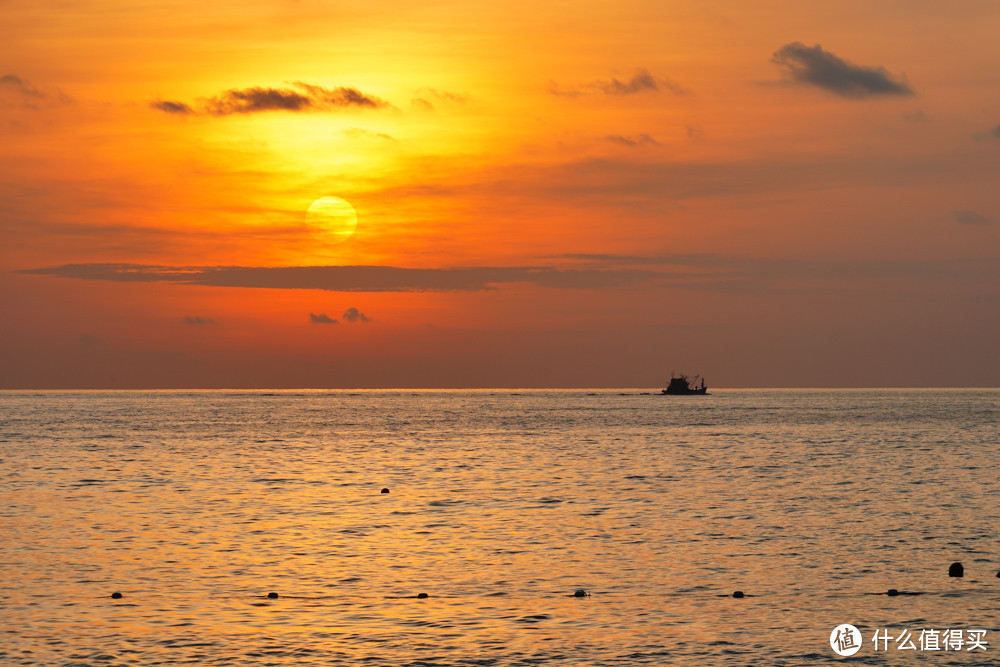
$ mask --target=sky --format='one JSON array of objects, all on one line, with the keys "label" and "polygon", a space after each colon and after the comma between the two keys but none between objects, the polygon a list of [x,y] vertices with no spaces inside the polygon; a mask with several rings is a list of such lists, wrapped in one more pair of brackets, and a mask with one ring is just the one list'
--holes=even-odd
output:
[{"label": "sky", "polygon": [[702,374],[710,387],[998,387],[1000,375],[1000,4],[990,1],[744,1],[494,2],[263,0],[0,0],[0,389],[108,388],[663,387],[672,373]]}]

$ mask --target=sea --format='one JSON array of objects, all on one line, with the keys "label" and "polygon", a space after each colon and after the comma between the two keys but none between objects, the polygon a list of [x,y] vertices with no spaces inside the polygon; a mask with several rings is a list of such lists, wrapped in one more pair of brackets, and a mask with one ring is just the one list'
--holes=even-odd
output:
[{"label": "sea", "polygon": [[[0,665],[350,665],[423,667],[573,665],[805,665],[817,663],[972,665],[1000,664],[1000,390],[712,390],[709,396],[662,396],[650,390],[109,391],[0,391]],[[951,563],[962,562],[965,576],[949,577]],[[847,623],[858,633],[834,632]]]}]

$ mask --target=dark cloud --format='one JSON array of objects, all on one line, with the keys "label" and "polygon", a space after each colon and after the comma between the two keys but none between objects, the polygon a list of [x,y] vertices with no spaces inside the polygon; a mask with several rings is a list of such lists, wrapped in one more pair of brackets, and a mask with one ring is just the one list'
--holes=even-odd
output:
[{"label": "dark cloud", "polygon": [[842,97],[856,99],[886,95],[899,96],[914,95],[913,91],[904,80],[894,77],[882,66],[870,67],[854,65],[823,49],[819,44],[809,47],[799,42],[793,42],[783,46],[772,55],[772,62],[784,68],[793,81],[822,88]]},{"label": "dark cloud", "polygon": [[746,287],[785,282],[838,279],[853,280],[951,278],[1000,278],[1000,264],[995,257],[986,256],[935,260],[856,260],[852,259],[830,260],[735,256],[709,253],[638,255],[591,254],[575,253],[552,257],[583,263],[590,268],[610,270],[614,267],[669,267],[673,272],[674,284],[681,284],[687,287],[730,291],[740,284]]},{"label": "dark cloud", "polygon": [[0,77],[0,87],[11,89],[24,96],[41,99],[47,97],[44,93],[33,86],[25,80],[18,76],[13,74],[8,74]]},{"label": "dark cloud", "polygon": [[337,320],[330,317],[324,313],[318,314],[310,313],[309,315],[311,323],[316,324],[338,324]]},{"label": "dark cloud", "polygon": [[351,307],[341,315],[345,321],[353,323],[358,322],[367,323],[373,320],[361,312],[355,307]]},{"label": "dark cloud", "polygon": [[674,94],[683,94],[688,92],[676,82],[666,77],[654,77],[646,68],[640,68],[628,81],[622,81],[616,78],[595,81],[572,88],[562,88],[553,81],[550,85],[549,92],[556,95],[570,97],[577,97],[588,94],[602,94],[616,96],[631,95],[644,92],[659,92],[666,90]]},{"label": "dark cloud", "polygon": [[[825,260],[735,256],[706,253],[678,254],[651,255],[574,254],[554,256],[561,268],[550,266],[522,267],[478,267],[427,269],[369,266],[271,267],[197,267],[118,264],[81,264],[19,271],[19,273],[105,281],[152,282],[249,288],[326,290],[348,292],[427,292],[491,290],[514,283],[557,289],[631,289],[644,286],[710,291],[720,293],[811,293],[830,289],[833,283],[856,282],[866,290],[871,280],[969,279],[994,282],[1000,279],[1000,261],[995,257],[985,256],[934,260]],[[353,307],[341,316],[348,322],[363,322],[371,319]],[[310,314],[310,322],[329,325],[326,314]]]},{"label": "dark cloud", "polygon": [[198,316],[185,316],[183,319],[183,323],[189,325],[199,326],[210,325],[215,324],[215,321],[211,319]]},{"label": "dark cloud", "polygon": [[275,110],[298,111],[309,108],[312,104],[312,100],[304,94],[288,89],[281,89],[255,87],[241,90],[229,90],[216,97],[208,99],[205,104],[206,111],[214,115],[227,115],[241,113],[250,113]]},{"label": "dark cloud", "polygon": [[961,210],[953,212],[954,219],[961,224],[974,225],[979,225],[990,224],[992,221],[988,218],[972,210]]},{"label": "dark cloud", "polygon": [[[388,102],[350,87],[327,88],[298,81],[291,83],[292,88],[252,87],[243,89],[232,89],[202,101],[202,112],[212,115],[219,116],[275,111],[303,112],[308,111],[321,111],[348,108],[364,108],[375,109],[389,107]],[[182,102],[160,100],[149,103],[153,108],[172,114],[194,113],[193,108]]]},{"label": "dark cloud", "polygon": [[129,264],[71,264],[55,267],[24,270],[19,273],[81,279],[123,282],[165,282],[222,287],[285,289],[310,289],[344,292],[427,292],[491,290],[502,284],[525,283],[541,286],[565,288],[593,288],[614,287],[643,282],[652,276],[648,272],[627,270],[557,269],[553,267],[473,267],[418,269],[382,266],[241,267],[237,266],[194,267],[188,266],[160,266]]},{"label": "dark cloud", "polygon": [[1000,138],[1000,125],[999,123],[996,127],[991,130],[992,135],[997,138]]},{"label": "dark cloud", "polygon": [[182,102],[166,100],[158,100],[149,103],[150,107],[167,113],[180,115],[195,114],[194,110],[188,105]]},{"label": "dark cloud", "polygon": [[606,141],[629,147],[635,147],[645,145],[662,145],[648,134],[640,134],[633,138],[627,137],[620,135],[609,135],[605,137]]}]

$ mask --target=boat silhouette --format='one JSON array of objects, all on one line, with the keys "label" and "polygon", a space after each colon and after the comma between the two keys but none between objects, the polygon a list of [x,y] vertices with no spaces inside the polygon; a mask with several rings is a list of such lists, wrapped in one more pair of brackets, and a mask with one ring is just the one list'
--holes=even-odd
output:
[{"label": "boat silhouette", "polygon": [[687,376],[682,374],[676,376],[672,375],[669,383],[667,387],[660,392],[664,395],[707,395],[707,388],[704,379],[697,375],[693,376]]}]

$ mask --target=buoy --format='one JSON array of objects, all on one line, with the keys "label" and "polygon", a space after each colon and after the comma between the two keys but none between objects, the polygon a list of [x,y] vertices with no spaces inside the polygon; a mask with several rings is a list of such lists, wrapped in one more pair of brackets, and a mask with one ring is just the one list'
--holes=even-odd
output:
[{"label": "buoy", "polygon": [[998,571],[996,575],[999,579],[1000,577],[1000,571]]},{"label": "buoy", "polygon": [[589,594],[583,589],[577,589],[573,594],[574,597],[585,597]]},{"label": "buoy", "polygon": [[898,596],[900,592],[896,589],[890,589],[886,592],[888,596]]},{"label": "buoy", "polygon": [[113,592],[110,597],[113,599],[119,599],[123,598],[123,594],[120,592]]},{"label": "buoy", "polygon": [[733,598],[744,598],[745,596],[744,592],[742,591],[735,591],[732,595]]},{"label": "buoy", "polygon": [[276,599],[280,596],[275,592],[270,592],[267,594],[267,598],[272,599]]},{"label": "buoy", "polygon": [[391,493],[389,492],[391,491],[387,488],[382,488],[380,493],[385,494]]},{"label": "buoy", "polygon": [[420,593],[416,596],[419,599],[425,599],[429,598],[429,595],[426,593],[422,593],[424,592]]},{"label": "buoy", "polygon": [[948,573],[949,577],[964,577],[964,568],[961,562],[955,562],[950,565]]}]

